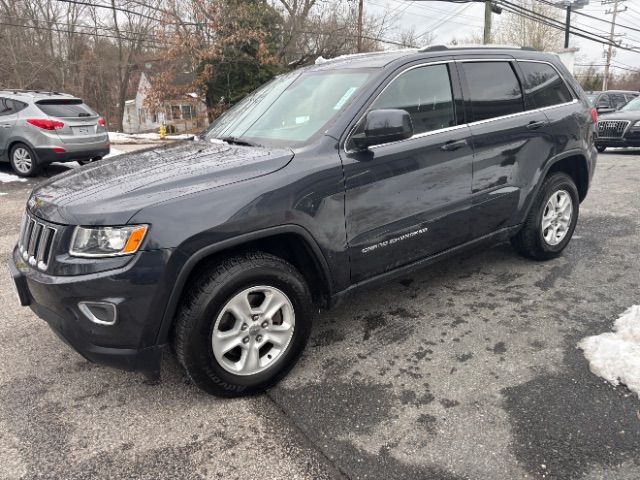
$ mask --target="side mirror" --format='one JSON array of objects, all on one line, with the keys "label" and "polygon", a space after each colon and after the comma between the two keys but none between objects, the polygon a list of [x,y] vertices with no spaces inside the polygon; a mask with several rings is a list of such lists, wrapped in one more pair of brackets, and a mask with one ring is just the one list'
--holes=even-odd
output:
[{"label": "side mirror", "polygon": [[411,118],[407,111],[399,109],[381,109],[368,112],[365,118],[364,125],[364,132],[353,135],[352,139],[357,148],[361,149],[365,149],[371,146],[410,138],[413,134],[413,128]]}]

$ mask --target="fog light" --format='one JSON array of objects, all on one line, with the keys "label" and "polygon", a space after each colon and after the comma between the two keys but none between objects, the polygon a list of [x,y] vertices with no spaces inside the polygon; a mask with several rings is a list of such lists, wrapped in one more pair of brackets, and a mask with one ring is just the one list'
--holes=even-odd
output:
[{"label": "fog light", "polygon": [[104,325],[111,325],[115,324],[117,317],[117,312],[116,305],[108,302],[83,302],[78,302],[78,306],[81,312],[91,321],[97,324]]}]

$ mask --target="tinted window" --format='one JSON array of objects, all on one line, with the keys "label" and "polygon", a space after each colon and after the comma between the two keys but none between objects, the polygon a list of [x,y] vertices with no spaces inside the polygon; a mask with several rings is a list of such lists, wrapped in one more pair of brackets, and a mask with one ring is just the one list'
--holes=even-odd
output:
[{"label": "tinted window", "polygon": [[598,98],[596,106],[598,107],[605,108],[609,108],[611,105],[610,99],[608,94],[603,94]]},{"label": "tinted window", "polygon": [[519,62],[524,76],[524,83],[525,93],[533,105],[532,108],[540,108],[570,102],[572,99],[571,93],[555,69],[550,65],[542,63],[528,62]]},{"label": "tinted window", "polygon": [[447,65],[441,64],[416,68],[402,74],[392,81],[372,105],[369,110],[380,109],[404,109],[410,114],[415,134],[455,126],[454,106],[449,73]]},{"label": "tinted window", "polygon": [[615,94],[611,94],[611,96],[613,100],[613,106],[614,108],[618,108],[624,106],[627,102],[626,98],[625,98],[624,94],[620,93],[613,93]]},{"label": "tinted window", "polygon": [[5,98],[0,98],[0,116],[3,116],[15,113],[12,100]]},{"label": "tinted window", "polygon": [[79,99],[61,99],[59,100],[42,100],[36,103],[39,109],[49,116],[60,117],[92,117],[98,115],[93,111]]},{"label": "tinted window", "polygon": [[461,64],[464,71],[468,87],[468,93],[472,108],[473,121],[477,121],[511,114],[523,111],[523,98],[519,82],[509,62],[473,62]]}]

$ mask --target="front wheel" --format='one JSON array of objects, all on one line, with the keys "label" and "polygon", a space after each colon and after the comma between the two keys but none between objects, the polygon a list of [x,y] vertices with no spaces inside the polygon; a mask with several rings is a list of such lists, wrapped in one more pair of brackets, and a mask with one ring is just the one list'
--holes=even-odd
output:
[{"label": "front wheel", "polygon": [[276,256],[257,252],[233,257],[206,270],[187,287],[188,292],[176,319],[172,343],[178,359],[192,381],[200,388],[214,395],[229,397],[259,393],[275,384],[293,367],[307,342],[311,327],[311,296],[304,278],[291,264]]},{"label": "front wheel", "polygon": [[559,256],[570,241],[576,225],[579,211],[579,198],[576,186],[572,178],[564,173],[559,172],[551,175],[545,180],[521,230],[511,239],[511,243],[517,251],[525,256],[538,260],[546,260]]},{"label": "front wheel", "polygon": [[599,153],[603,153],[606,149],[608,147],[601,145],[597,145],[596,148]]}]

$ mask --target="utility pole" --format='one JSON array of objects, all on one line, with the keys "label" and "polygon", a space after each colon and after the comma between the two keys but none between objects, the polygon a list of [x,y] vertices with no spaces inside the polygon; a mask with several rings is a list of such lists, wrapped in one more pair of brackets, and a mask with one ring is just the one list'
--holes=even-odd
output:
[{"label": "utility pole", "polygon": [[363,23],[363,0],[359,0],[358,7],[358,12],[357,35],[357,51],[358,53],[362,52],[362,45]]},{"label": "utility pole", "polygon": [[[613,8],[608,50],[607,50],[602,89],[603,91],[608,89],[608,85],[609,75],[611,60],[613,53],[613,48],[615,37],[615,26],[616,18],[618,11],[618,7],[619,1],[625,1],[623,0],[603,0],[602,3],[604,5],[613,3]],[[607,14],[610,12],[606,12]]]},{"label": "utility pole", "polygon": [[571,19],[571,9],[572,5],[570,1],[568,1],[566,7],[566,14],[565,33],[564,48],[568,50],[569,44],[570,25]]},{"label": "utility pole", "polygon": [[484,26],[483,43],[486,44],[491,44],[491,30],[492,16],[491,18],[492,11],[491,0],[485,0],[484,22]]}]

